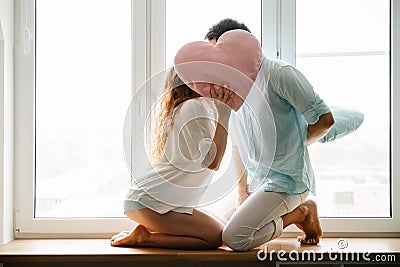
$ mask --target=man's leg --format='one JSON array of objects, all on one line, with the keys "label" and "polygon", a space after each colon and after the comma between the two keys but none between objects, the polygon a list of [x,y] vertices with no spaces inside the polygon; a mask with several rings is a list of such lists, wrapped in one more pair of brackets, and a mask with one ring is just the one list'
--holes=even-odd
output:
[{"label": "man's leg", "polygon": [[[243,251],[258,247],[268,241],[278,237],[282,233],[284,226],[284,222],[281,217],[282,216],[293,211],[306,199],[308,192],[298,195],[291,195],[286,193],[264,192],[261,187],[247,199],[233,215],[224,230],[222,236],[223,242],[234,250]],[[289,220],[294,218],[285,218]]]},{"label": "man's leg", "polygon": [[289,213],[282,216],[283,224],[283,228],[285,228],[291,224],[294,224],[303,231],[303,236],[298,236],[298,241],[306,245],[313,245],[318,244],[320,239],[322,236],[322,230],[320,226],[317,209],[316,203],[312,200],[308,200],[303,203],[299,205],[296,209]]}]

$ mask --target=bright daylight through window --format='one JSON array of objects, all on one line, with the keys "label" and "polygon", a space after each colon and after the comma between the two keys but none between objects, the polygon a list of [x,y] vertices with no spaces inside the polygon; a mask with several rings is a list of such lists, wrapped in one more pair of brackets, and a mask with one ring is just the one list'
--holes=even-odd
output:
[{"label": "bright daylight through window", "polygon": [[[131,80],[132,20],[131,0],[36,0],[36,74],[35,193],[35,218],[123,217],[122,201],[130,182],[130,175],[123,156],[123,129],[125,114],[132,96]],[[365,121],[357,132],[332,143],[311,145],[310,150],[311,158],[316,175],[318,203],[321,217],[390,217],[390,207],[390,0],[296,0],[296,66],[309,80],[328,105],[359,109],[365,114]],[[165,68],[172,66],[174,56],[180,47],[188,42],[202,40],[208,29],[219,20],[229,17],[245,23],[261,42],[262,22],[262,1],[205,0],[196,2],[185,0],[167,0],[165,4],[165,29]],[[224,161],[221,172],[225,171],[228,162]],[[228,148],[226,157],[230,158],[231,150]]]},{"label": "bright daylight through window", "polygon": [[310,155],[316,175],[319,211],[320,216],[339,217],[390,217],[390,58],[389,54],[390,38],[390,0],[296,0],[296,65],[313,84],[314,88],[329,105],[356,108],[364,113],[364,123],[356,132],[342,139],[331,143],[317,144],[310,147]]},{"label": "bright daylight through window", "polygon": [[122,189],[129,187],[130,177],[123,158],[122,133],[125,113],[131,97],[131,0],[36,0],[36,29],[37,33],[36,44],[36,202],[35,217],[119,217],[123,215],[121,200],[126,192]]}]

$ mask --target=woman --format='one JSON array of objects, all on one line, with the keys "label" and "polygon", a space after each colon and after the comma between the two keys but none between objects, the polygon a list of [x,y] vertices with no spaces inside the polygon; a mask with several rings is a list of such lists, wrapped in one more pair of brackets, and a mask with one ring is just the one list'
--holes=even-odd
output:
[{"label": "woman", "polygon": [[[139,225],[129,232],[123,232],[113,237],[110,242],[112,246],[131,246],[158,247],[180,249],[214,249],[219,247],[222,243],[221,235],[225,224],[208,213],[195,208],[211,179],[211,173],[218,168],[225,151],[227,136],[227,127],[230,115],[233,93],[221,87],[216,90],[213,85],[210,85],[210,94],[215,100],[208,98],[203,98],[183,83],[172,68],[166,81],[160,109],[157,119],[154,144],[152,148],[152,168],[140,177],[136,177],[124,203],[125,215]],[[167,190],[171,184],[181,186],[191,187],[188,194]]]}]

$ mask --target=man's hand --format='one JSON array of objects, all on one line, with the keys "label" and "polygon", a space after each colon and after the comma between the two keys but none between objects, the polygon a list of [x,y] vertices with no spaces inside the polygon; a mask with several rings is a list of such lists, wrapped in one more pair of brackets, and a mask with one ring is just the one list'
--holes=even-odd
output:
[{"label": "man's hand", "polygon": [[239,181],[237,187],[237,195],[235,203],[235,210],[237,210],[248,197],[249,195],[247,191],[247,171],[245,167],[241,157],[237,146],[234,146],[232,150],[232,159],[234,164],[236,174],[238,175]]},{"label": "man's hand", "polygon": [[334,123],[334,118],[331,112],[330,113],[324,114],[320,116],[318,121],[313,125],[309,124],[307,130],[307,138],[306,142],[308,146],[309,145],[319,140],[327,134]]},{"label": "man's hand", "polygon": [[238,192],[238,193],[235,204],[235,209],[236,211],[249,196],[249,194],[245,191],[241,191],[243,192]]}]

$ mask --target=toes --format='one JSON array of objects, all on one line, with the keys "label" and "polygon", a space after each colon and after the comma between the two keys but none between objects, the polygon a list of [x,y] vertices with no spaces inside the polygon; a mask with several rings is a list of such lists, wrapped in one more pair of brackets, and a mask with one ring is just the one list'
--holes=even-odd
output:
[{"label": "toes", "polygon": [[113,242],[109,244],[112,246],[118,246],[120,245],[116,242]]},{"label": "toes", "polygon": [[316,245],[317,243],[316,239],[314,238],[306,238],[305,237],[304,242],[303,244],[308,245]]},{"label": "toes", "polygon": [[125,231],[123,232],[122,232],[118,234],[113,236],[110,240],[110,244],[113,246],[117,246],[121,244],[121,240],[122,240],[128,236],[129,234],[129,232]]},{"label": "toes", "polygon": [[110,241],[114,241],[118,238],[122,236],[123,235],[119,234],[114,236],[110,239]]},{"label": "toes", "polygon": [[114,242],[114,240],[119,236],[116,235],[114,236],[110,239],[110,243],[113,242]]},{"label": "toes", "polygon": [[117,239],[118,238],[114,238],[110,240],[110,244],[113,245],[116,243]]},{"label": "toes", "polygon": [[119,235],[114,235],[110,240],[110,241],[114,241],[115,239],[119,237]]},{"label": "toes", "polygon": [[307,244],[307,238],[304,234],[303,236],[299,236],[297,237],[297,241],[301,243],[302,244]]},{"label": "toes", "polygon": [[317,245],[319,243],[319,239],[316,237],[315,236],[311,237],[310,237],[306,235],[302,236],[298,236],[297,238],[297,241],[304,245]]},{"label": "toes", "polygon": [[122,244],[121,239],[122,241],[124,237],[121,237],[117,238],[111,242],[111,245],[114,246],[118,246]]},{"label": "toes", "polygon": [[122,236],[128,235],[130,232],[128,231],[123,231],[115,235],[110,239],[113,240],[114,240],[119,237]]},{"label": "toes", "polygon": [[131,246],[136,246],[140,244],[144,241],[145,241],[148,234],[150,234],[147,230],[143,225],[138,225],[137,227],[130,232],[122,232],[117,235],[113,236],[110,241],[111,246],[126,246],[124,245]]}]

